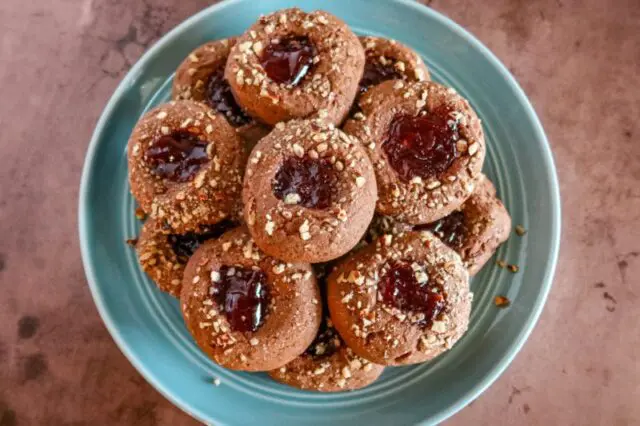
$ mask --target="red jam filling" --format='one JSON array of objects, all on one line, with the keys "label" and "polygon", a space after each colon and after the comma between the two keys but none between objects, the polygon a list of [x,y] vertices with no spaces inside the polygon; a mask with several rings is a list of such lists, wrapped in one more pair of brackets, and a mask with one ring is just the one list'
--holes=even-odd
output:
[{"label": "red jam filling", "polygon": [[238,127],[250,122],[251,118],[245,114],[236,102],[234,98],[229,85],[224,78],[224,68],[222,68],[210,76],[206,86],[206,93],[205,102],[214,109],[225,116],[231,125]]},{"label": "red jam filling", "polygon": [[393,64],[389,62],[384,65],[374,58],[367,58],[364,69],[363,76],[359,84],[359,93],[363,94],[371,87],[388,80],[397,79],[402,79],[403,76],[394,68]]},{"label": "red jam filling", "polygon": [[316,54],[315,46],[305,37],[294,37],[284,39],[276,44],[269,44],[264,50],[261,59],[261,64],[269,78],[277,83],[295,85],[299,84],[308,73],[313,65],[313,60]]},{"label": "red jam filling", "polygon": [[425,325],[437,318],[440,313],[444,310],[446,304],[444,296],[436,291],[436,288],[428,282],[420,283],[416,277],[416,273],[408,263],[396,263],[383,275],[378,287],[381,294],[383,302],[389,306],[399,309],[404,312],[410,312],[415,315],[423,314],[424,318],[418,321],[418,325]]},{"label": "red jam filling", "polygon": [[456,147],[456,142],[459,138],[456,122],[449,115],[449,109],[441,108],[423,115],[414,116],[402,115],[395,118],[388,129],[387,139],[382,146],[390,164],[402,180],[411,181],[414,177],[427,178],[438,177],[450,167],[459,154]]},{"label": "red jam filling", "polygon": [[192,179],[203,164],[209,161],[206,150],[208,143],[199,139],[197,136],[185,131],[179,131],[168,135],[164,135],[155,140],[149,148],[144,152],[144,158],[151,168],[152,173],[161,178],[179,182],[188,181]]},{"label": "red jam filling", "polygon": [[461,248],[465,240],[467,231],[464,212],[460,211],[455,211],[449,215],[435,222],[429,224],[416,226],[414,229],[419,230],[429,230],[448,246],[455,250]]},{"label": "red jam filling", "polygon": [[213,295],[218,305],[223,309],[232,330],[240,332],[254,332],[263,324],[269,301],[269,293],[266,276],[262,271],[239,267],[222,266],[219,271],[221,280],[213,285]]},{"label": "red jam filling", "polygon": [[292,199],[291,204],[297,204],[306,208],[325,209],[331,206],[336,177],[331,163],[325,159],[312,159],[306,156],[301,158],[293,157],[286,159],[276,173],[272,186],[272,191],[276,197],[286,202]]}]

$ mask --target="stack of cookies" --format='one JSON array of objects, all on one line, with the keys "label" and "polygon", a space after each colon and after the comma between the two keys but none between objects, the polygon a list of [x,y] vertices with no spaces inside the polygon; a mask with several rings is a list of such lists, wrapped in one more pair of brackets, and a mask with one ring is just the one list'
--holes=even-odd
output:
[{"label": "stack of cookies", "polygon": [[266,371],[277,381],[303,389],[330,391],[357,389],[374,382],[385,366],[423,363],[448,350],[467,331],[472,298],[468,282],[507,237],[512,223],[491,182],[481,173],[486,151],[481,123],[469,103],[454,90],[430,81],[428,69],[416,53],[396,41],[373,37],[357,37],[344,22],[327,12],[286,9],[262,17],[240,37],[209,42],[190,53],[178,68],[173,82],[172,101],[147,112],[136,125],[128,144],[130,190],[147,217],[135,248],[142,268],[160,289],[179,298],[184,320],[197,345],[217,364],[235,370]]}]

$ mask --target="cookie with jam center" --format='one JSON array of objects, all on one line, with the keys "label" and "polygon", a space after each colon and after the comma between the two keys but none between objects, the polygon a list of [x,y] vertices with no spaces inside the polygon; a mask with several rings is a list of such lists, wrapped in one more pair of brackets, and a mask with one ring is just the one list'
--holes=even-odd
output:
[{"label": "cookie with jam center", "polygon": [[144,212],[178,234],[196,231],[202,225],[212,225],[230,217],[237,208],[237,201],[240,195],[246,156],[242,141],[224,118],[202,103],[184,100],[171,102],[159,106],[146,113],[137,123],[129,139],[127,151],[131,192]]},{"label": "cookie with jam center", "polygon": [[375,176],[370,160],[360,142],[320,119],[308,120],[294,120],[276,125],[273,131],[259,142],[250,155],[244,180],[243,195],[245,220],[257,245],[268,254],[286,261],[318,263],[335,259],[346,253],[356,245],[365,232],[374,212],[376,196]]},{"label": "cookie with jam center", "polygon": [[286,263],[265,254],[257,247],[244,226],[225,233],[218,239],[207,241],[200,246],[189,260],[185,270],[180,301],[184,320],[197,345],[216,363],[229,369],[249,371],[267,371],[276,369],[288,363],[305,351],[315,338],[322,318],[320,294],[311,265],[303,263]]},{"label": "cookie with jam center", "polygon": [[417,228],[431,231],[446,244],[460,254],[471,275],[475,275],[493,255],[499,246],[507,240],[509,236],[512,222],[509,214],[501,200],[496,195],[496,188],[486,176],[482,175],[475,191],[460,209],[441,219],[431,224],[418,226]]},{"label": "cookie with jam center", "polygon": [[481,122],[467,101],[454,90],[433,82],[405,82],[400,79],[384,82],[370,89],[358,100],[361,113],[345,123],[344,130],[360,139],[367,148],[375,169],[379,193],[376,209],[379,214],[390,216],[399,221],[414,224],[429,223],[446,216],[461,206],[472,193],[479,177],[485,156],[486,148]]},{"label": "cookie with jam center", "polygon": [[204,103],[225,117],[229,123],[246,142],[250,151],[257,141],[269,132],[269,127],[260,124],[244,111],[237,103],[234,98],[229,85],[224,76],[224,70],[230,50],[236,42],[236,37],[213,41],[200,46],[191,52],[177,68],[172,87],[172,100],[192,100]]},{"label": "cookie with jam center", "polygon": [[470,315],[472,295],[469,290],[469,275],[459,255],[428,231],[418,232],[413,231],[395,236],[386,234],[373,243],[349,256],[332,271],[328,279],[328,304],[332,322],[342,338],[353,351],[360,356],[380,365],[404,365],[427,361],[450,349],[467,330]]},{"label": "cookie with jam center", "polygon": [[146,221],[142,228],[135,247],[139,262],[143,270],[155,283],[159,289],[176,297],[180,296],[184,271],[189,258],[198,247],[207,240],[218,237],[228,230],[238,225],[229,219],[210,226],[202,226],[195,232],[189,232],[185,234],[173,234],[162,226],[160,221],[151,219]]},{"label": "cookie with jam center", "polygon": [[430,80],[430,75],[427,67],[417,53],[407,46],[395,40],[379,37],[367,36],[363,36],[359,38],[365,52],[365,56],[366,60],[364,68],[363,76],[359,84],[359,94],[362,95],[370,88],[388,80],[421,81],[425,81]]},{"label": "cookie with jam center", "polygon": [[262,17],[243,34],[232,49],[226,66],[225,75],[238,102],[249,114],[270,125],[297,118],[321,117],[334,124],[340,123],[346,116],[357,93],[365,62],[363,49],[357,37],[342,20],[324,11],[305,12],[296,8],[278,11]]}]

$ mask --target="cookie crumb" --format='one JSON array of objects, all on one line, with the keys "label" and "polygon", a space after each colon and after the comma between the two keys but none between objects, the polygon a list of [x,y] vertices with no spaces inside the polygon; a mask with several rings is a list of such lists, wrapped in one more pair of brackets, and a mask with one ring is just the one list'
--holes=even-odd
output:
[{"label": "cookie crumb", "polygon": [[135,247],[138,241],[138,238],[129,238],[131,239],[127,239],[126,242],[129,246]]},{"label": "cookie crumb", "polygon": [[221,384],[221,380],[217,377],[213,379],[213,383],[215,386],[219,386]]},{"label": "cookie crumb", "polygon": [[509,306],[510,306],[511,303],[509,299],[505,296],[499,296],[496,296],[494,300],[495,305],[500,308],[505,308]]},{"label": "cookie crumb", "polygon": [[498,259],[500,260],[496,260],[496,264],[498,267],[503,268],[503,269],[507,267],[506,261]]},{"label": "cookie crumb", "polygon": [[527,232],[525,228],[521,225],[517,225],[515,228],[515,231],[518,236],[524,236]]},{"label": "cookie crumb", "polygon": [[146,213],[139,207],[135,209],[135,216],[138,220],[142,221],[145,220],[146,217]]},{"label": "cookie crumb", "polygon": [[519,267],[517,265],[513,264],[509,264],[508,267],[509,271],[513,273],[515,273],[519,272]]}]

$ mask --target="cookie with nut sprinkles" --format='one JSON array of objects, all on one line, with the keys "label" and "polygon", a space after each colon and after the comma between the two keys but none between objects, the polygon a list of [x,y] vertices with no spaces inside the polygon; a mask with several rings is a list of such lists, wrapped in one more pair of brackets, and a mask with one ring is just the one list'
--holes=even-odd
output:
[{"label": "cookie with nut sprinkles", "polygon": [[296,8],[279,11],[262,17],[243,34],[232,49],[226,67],[225,75],[238,102],[249,114],[270,125],[297,118],[310,118],[322,113],[329,122],[339,124],[349,111],[358,90],[358,85],[363,73],[365,60],[364,51],[357,37],[342,20],[324,11],[305,12]]},{"label": "cookie with nut sprinkles", "polygon": [[454,90],[433,82],[407,82],[400,80],[390,80],[373,87],[358,102],[361,111],[346,123],[344,130],[360,139],[367,148],[375,168],[379,192],[376,212],[410,224],[421,224],[435,221],[458,209],[472,193],[481,171],[486,150],[484,137],[480,121],[468,102]]},{"label": "cookie with nut sprinkles", "polygon": [[266,371],[280,368],[305,351],[315,338],[321,322],[321,296],[310,263],[287,263],[265,254],[256,246],[246,228],[242,227],[226,233],[217,239],[207,241],[199,247],[190,259],[185,270],[180,302],[185,323],[199,347],[215,362],[229,369],[251,371]]},{"label": "cookie with nut sprinkles", "polygon": [[375,242],[349,256],[333,269],[328,279],[328,304],[333,324],[348,346],[358,355],[380,365],[404,365],[427,361],[451,348],[466,331],[469,323],[472,295],[469,289],[469,275],[459,255],[429,232],[417,232],[413,231],[398,235],[385,234]]},{"label": "cookie with nut sprinkles", "polygon": [[186,100],[172,102],[158,106],[144,115],[135,126],[128,143],[129,181],[132,193],[141,207],[152,219],[156,219],[176,233],[184,233],[198,230],[199,226],[215,224],[233,215],[241,189],[245,157],[243,143],[224,117],[203,104]]},{"label": "cookie with nut sprinkles", "polygon": [[260,141],[250,155],[244,180],[243,195],[245,221],[258,246],[267,253],[287,261],[324,262],[340,257],[354,247],[364,234],[374,213],[376,197],[376,184],[373,168],[365,150],[359,141],[319,119],[313,120],[295,120],[285,123],[279,123],[271,133]]}]

